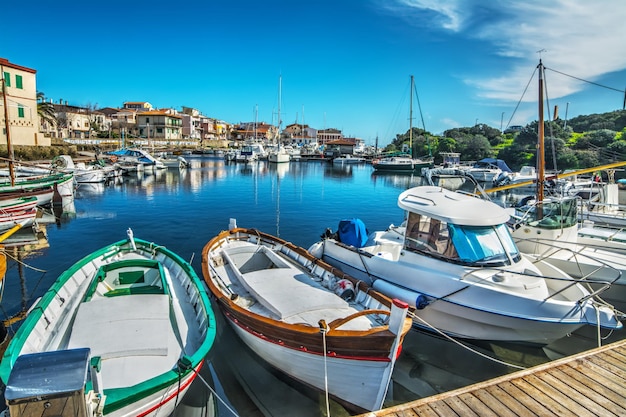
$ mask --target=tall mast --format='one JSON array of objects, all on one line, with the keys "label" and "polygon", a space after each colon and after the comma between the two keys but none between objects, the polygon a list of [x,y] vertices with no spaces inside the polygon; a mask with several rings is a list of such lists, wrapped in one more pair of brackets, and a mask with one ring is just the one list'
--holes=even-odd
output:
[{"label": "tall mast", "polygon": [[537,190],[537,199],[539,202],[543,201],[544,195],[545,170],[544,155],[544,126],[543,99],[544,67],[540,58],[540,61],[538,67],[539,71],[538,112],[538,144],[537,155],[538,167]]},{"label": "tall mast", "polygon": [[410,142],[410,147],[411,157],[413,158],[412,134],[413,104],[412,99],[413,91],[414,79],[413,75],[411,75],[410,96],[410,118],[409,116],[410,124],[409,134]]},{"label": "tall mast", "polygon": [[9,116],[7,100],[6,81],[4,77],[4,71],[2,67],[0,67],[0,71],[1,75],[4,111],[5,127],[7,143],[7,147],[9,162],[8,161],[9,169],[9,173],[12,187],[15,184],[14,161],[14,156],[10,134]]},{"label": "tall mast", "polygon": [[282,86],[282,75],[283,74],[279,75],[279,81],[278,102],[278,110],[277,131],[277,145],[280,141],[280,136],[281,122],[282,124],[281,117],[281,98],[282,90],[281,92]]}]

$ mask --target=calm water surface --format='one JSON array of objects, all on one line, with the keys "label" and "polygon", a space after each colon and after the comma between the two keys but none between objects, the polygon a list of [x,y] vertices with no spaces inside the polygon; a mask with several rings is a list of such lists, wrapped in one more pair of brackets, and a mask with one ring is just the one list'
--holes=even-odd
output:
[{"label": "calm water surface", "polygon": [[[340,219],[358,217],[363,220],[370,231],[385,229],[392,223],[402,223],[402,210],[397,207],[397,197],[404,189],[421,184],[421,177],[401,175],[376,175],[368,164],[338,167],[323,162],[229,164],[218,158],[192,156],[190,170],[167,169],[154,174],[144,173],[131,176],[112,184],[100,185],[80,184],[73,202],[55,210],[56,216],[48,216],[52,222],[44,227],[48,239],[40,239],[39,244],[11,248],[0,313],[5,321],[17,316],[46,291],[60,274],[80,258],[99,248],[126,237],[126,230],[131,227],[136,237],[166,246],[191,262],[201,278],[201,249],[215,235],[228,227],[229,219],[235,218],[239,226],[256,228],[307,248],[316,241],[328,226],[335,230]],[[326,408],[324,395],[301,385],[267,366],[242,344],[223,321],[219,321],[219,337],[202,372],[203,380],[197,379],[177,410],[175,416],[323,416]],[[585,330],[547,349],[500,345],[466,346],[443,338],[414,331],[407,336],[402,354],[396,366],[387,406],[450,390],[517,370],[508,364],[531,366],[561,355],[591,348],[595,343],[594,328]],[[331,405],[331,416],[347,416],[351,414],[336,404]],[[497,196],[502,201],[521,197],[509,194]],[[17,321],[8,328],[10,337],[20,325]],[[605,343],[624,336],[620,334],[611,336]],[[481,355],[487,355],[503,362],[497,362]]]}]

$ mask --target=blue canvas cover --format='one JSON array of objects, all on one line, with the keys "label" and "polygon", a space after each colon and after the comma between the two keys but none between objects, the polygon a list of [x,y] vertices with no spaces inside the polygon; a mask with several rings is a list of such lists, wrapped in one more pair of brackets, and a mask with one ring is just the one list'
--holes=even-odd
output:
[{"label": "blue canvas cover", "polygon": [[348,245],[351,245],[359,248],[364,246],[368,239],[368,233],[363,221],[357,218],[340,220],[337,233],[340,241]]},{"label": "blue canvas cover", "polygon": [[504,160],[492,158],[484,158],[476,163],[474,167],[488,167],[491,165],[496,166],[505,172],[512,172],[512,171],[508,166]]}]

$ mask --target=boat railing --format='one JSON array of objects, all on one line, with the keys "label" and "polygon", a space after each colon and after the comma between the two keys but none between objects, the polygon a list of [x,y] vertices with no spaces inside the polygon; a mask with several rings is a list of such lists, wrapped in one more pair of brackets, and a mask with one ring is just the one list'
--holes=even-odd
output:
[{"label": "boat railing", "polygon": [[[532,255],[533,263],[543,262],[548,259],[556,257],[556,255],[565,253],[565,259],[576,263],[575,270],[580,271],[581,277],[571,277],[578,282],[585,283],[592,285],[599,285],[603,292],[603,287],[612,285],[618,281],[622,276],[622,272],[613,266],[602,260],[585,254],[585,250],[589,248],[598,248],[597,246],[591,245],[578,244],[574,247],[564,247],[562,242],[556,243],[552,240],[538,237],[536,238],[527,238],[522,240],[528,243],[543,247],[542,253]],[[582,263],[589,260],[590,268],[583,268]],[[517,238],[516,245],[521,240]],[[602,277],[598,276],[602,273]]]}]

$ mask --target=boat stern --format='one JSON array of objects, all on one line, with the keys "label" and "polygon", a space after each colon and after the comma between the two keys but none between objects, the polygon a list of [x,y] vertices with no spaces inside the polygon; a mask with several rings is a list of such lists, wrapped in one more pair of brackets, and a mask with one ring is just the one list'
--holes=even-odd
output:
[{"label": "boat stern", "polygon": [[95,379],[89,377],[90,367],[90,348],[85,348],[34,353],[19,356],[13,367],[5,389],[5,397],[11,417],[24,417],[38,415],[48,415],[47,410],[55,410],[60,415],[70,415],[91,417],[101,415],[104,401],[104,396],[91,390],[96,386]]}]

